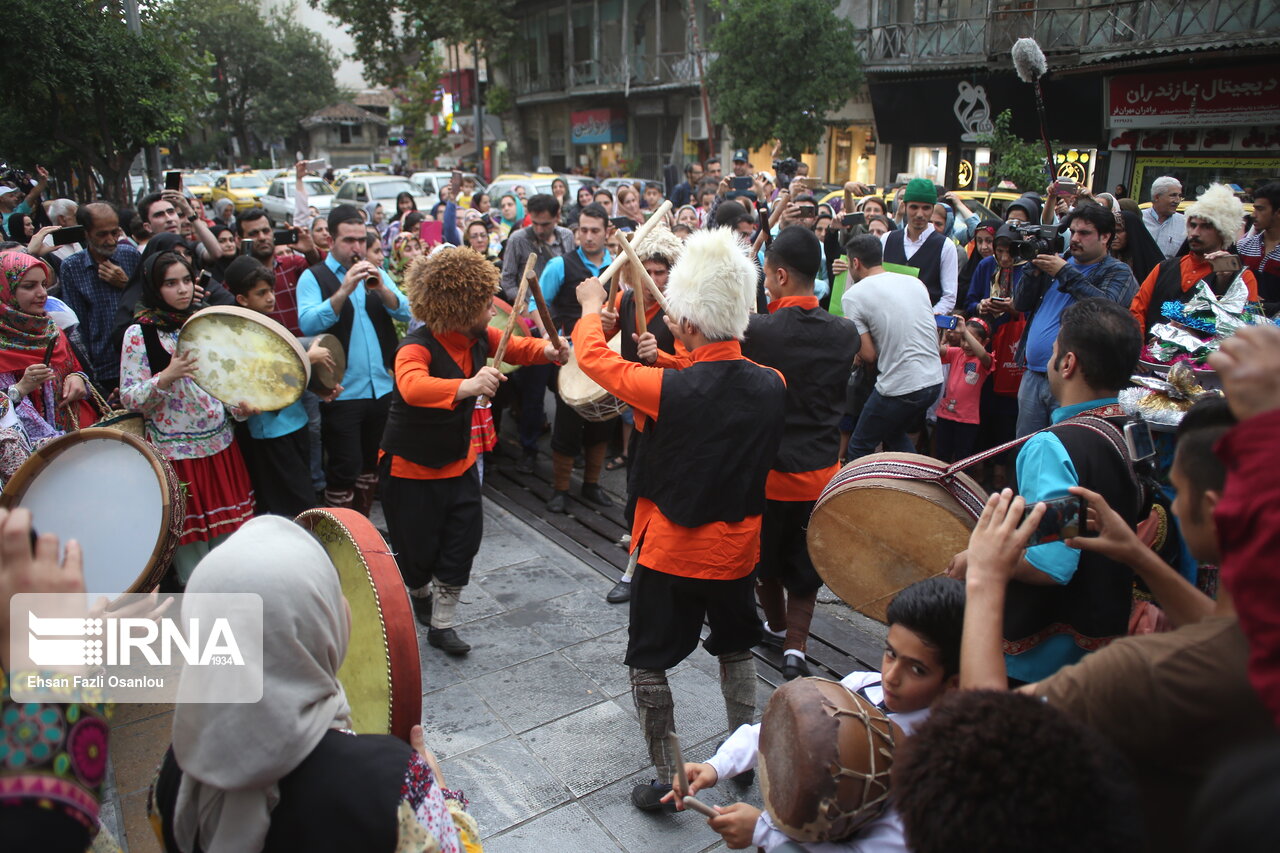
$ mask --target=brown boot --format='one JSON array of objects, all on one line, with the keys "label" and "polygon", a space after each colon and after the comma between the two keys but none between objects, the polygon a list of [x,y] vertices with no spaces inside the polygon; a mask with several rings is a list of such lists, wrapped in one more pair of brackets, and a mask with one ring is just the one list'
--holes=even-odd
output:
[{"label": "brown boot", "polygon": [[338,508],[353,508],[354,489],[336,489],[326,488],[324,492],[324,504],[327,507]]},{"label": "brown boot", "polygon": [[378,480],[378,472],[368,472],[360,475],[357,479],[352,507],[364,516],[368,517],[377,492]]}]

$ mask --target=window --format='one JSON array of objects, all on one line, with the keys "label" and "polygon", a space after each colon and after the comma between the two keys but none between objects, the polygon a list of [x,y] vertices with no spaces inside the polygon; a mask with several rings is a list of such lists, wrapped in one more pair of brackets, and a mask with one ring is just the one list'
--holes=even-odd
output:
[{"label": "window", "polygon": [[350,144],[352,140],[351,126],[347,125],[339,125],[339,142],[342,144]]},{"label": "window", "polygon": [[359,124],[351,125],[351,136],[356,137],[361,137],[363,134],[363,125]]}]

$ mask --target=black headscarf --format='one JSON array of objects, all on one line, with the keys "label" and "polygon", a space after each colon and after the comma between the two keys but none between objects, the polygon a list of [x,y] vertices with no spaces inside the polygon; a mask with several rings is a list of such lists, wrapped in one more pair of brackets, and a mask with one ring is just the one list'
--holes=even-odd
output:
[{"label": "black headscarf", "polygon": [[1164,256],[1139,215],[1123,209],[1121,214],[1127,238],[1126,249],[1113,255],[1129,265],[1139,283],[1144,281],[1152,269],[1164,260]]},{"label": "black headscarf", "polygon": [[158,252],[145,259],[140,267],[142,274],[142,289],[134,317],[141,324],[153,325],[162,331],[175,331],[180,329],[196,308],[194,300],[184,309],[175,309],[166,302],[161,291],[165,273],[175,263],[182,264],[194,280],[195,275],[194,268],[186,259],[174,252]]},{"label": "black headscarf", "polygon": [[[967,294],[977,267],[984,257],[975,245],[964,266],[958,273],[958,294]],[[993,242],[995,234],[1003,224],[1000,220],[992,219],[987,219],[979,222],[974,229],[974,240],[976,241],[977,231],[984,229],[991,230]]]}]

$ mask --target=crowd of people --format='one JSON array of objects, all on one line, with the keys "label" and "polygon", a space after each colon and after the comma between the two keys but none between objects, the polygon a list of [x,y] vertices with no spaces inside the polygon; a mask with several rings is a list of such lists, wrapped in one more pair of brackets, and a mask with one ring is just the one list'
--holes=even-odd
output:
[{"label": "crowd of people", "polygon": [[[47,172],[28,188],[0,184],[0,272],[0,477],[7,480],[40,444],[124,410],[141,416],[146,438],[185,485],[188,513],[161,591],[258,591],[276,601],[297,642],[267,648],[267,696],[260,705],[180,708],[152,808],[168,850],[347,849],[375,836],[403,849],[478,850],[478,829],[423,743],[341,737],[350,711],[337,676],[351,627],[328,557],[289,518],[315,505],[382,511],[415,617],[440,653],[467,655],[456,614],[483,538],[482,480],[507,412],[516,472],[534,473],[550,431],[551,514],[571,511],[575,468],[584,504],[613,507],[601,472],[625,467],[629,570],[606,597],[631,609],[625,664],[656,778],[630,792],[640,810],[683,809],[673,790],[751,781],[769,721],[756,724],[755,645],[779,649],[786,681],[811,675],[806,648],[821,581],[805,543],[813,506],[840,469],[882,449],[961,462],[991,495],[964,552],[939,558],[941,576],[907,587],[891,602],[881,671],[852,673],[841,683],[893,723],[894,791],[852,837],[813,842],[745,802],[717,810],[708,822],[735,849],[802,842],[811,850],[1222,849],[1261,849],[1266,809],[1243,816],[1231,802],[1232,772],[1252,773],[1275,805],[1276,750],[1220,770],[1238,748],[1271,742],[1279,712],[1274,581],[1266,570],[1277,505],[1268,474],[1280,401],[1280,329],[1244,327],[1211,358],[1227,392],[1188,410],[1161,466],[1133,459],[1120,400],[1166,303],[1237,288],[1270,316],[1280,305],[1280,181],[1252,190],[1252,216],[1226,186],[1209,186],[1180,213],[1181,183],[1159,177],[1151,206],[1057,182],[1008,204],[1003,221],[977,217],[958,195],[919,177],[889,193],[852,181],[828,204],[805,173],[756,172],[740,149],[725,176],[717,159],[689,164],[678,187],[643,180],[611,190],[556,181],[547,195],[516,189],[494,200],[457,173],[430,211],[403,193],[393,207],[337,205],[321,217],[306,197],[307,162],[297,163],[293,231],[280,243],[264,209],[205,208],[178,189],[148,194],[130,211],[106,202],[45,198]],[[178,331],[206,305],[235,305],[270,317],[300,339],[313,366],[333,362],[313,336],[337,337],[347,363],[341,385],[273,412],[215,398],[197,384],[201,363],[177,350]],[[718,661],[730,736],[708,762],[679,766],[671,740],[675,702],[666,676],[701,643]],[[0,511],[0,594],[80,583],[78,550],[32,534],[29,513]],[[0,834],[36,849],[84,849],[98,826],[86,799],[48,823],[37,797],[0,798]],[[1048,503],[1069,495],[1088,504],[1088,530],[1053,542],[1032,539]],[[604,418],[555,390],[570,362],[620,406]],[[246,728],[260,732],[255,755],[232,746]],[[307,813],[315,803],[331,815],[322,834]]]}]

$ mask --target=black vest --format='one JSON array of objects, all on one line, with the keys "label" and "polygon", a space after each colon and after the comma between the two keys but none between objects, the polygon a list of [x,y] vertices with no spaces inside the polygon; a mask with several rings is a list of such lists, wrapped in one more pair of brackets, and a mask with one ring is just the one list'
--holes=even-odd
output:
[{"label": "black vest", "polygon": [[852,363],[860,347],[860,337],[852,321],[830,315],[821,308],[783,307],[772,314],[752,316],[743,347],[744,355],[757,363],[778,369],[786,380],[786,409],[784,438],[772,467],[780,472],[797,473],[824,469],[837,462],[839,450],[839,422],[845,410],[847,387]]},{"label": "black vest", "polygon": [[[1193,297],[1196,290],[1194,286],[1186,291],[1182,290],[1182,282],[1180,262],[1183,258],[1177,256],[1160,262],[1157,268],[1157,273],[1152,292],[1147,307],[1144,332],[1154,325],[1166,321],[1161,312],[1163,304],[1170,301],[1185,303]],[[1210,275],[1211,288],[1216,282],[1216,276]]]},{"label": "black vest", "polygon": [[[380,299],[366,294],[365,309],[378,341],[384,365],[389,371],[393,369],[398,337],[393,319]],[[346,353],[350,353],[350,340],[356,313],[349,297],[344,303],[336,323],[326,331],[339,339]],[[318,282],[322,299],[329,299],[338,291],[341,282],[325,262],[309,267]]]},{"label": "black vest", "polygon": [[581,308],[576,295],[576,288],[583,280],[594,275],[584,262],[580,253],[576,250],[570,254],[563,256],[564,268],[564,280],[556,295],[548,306],[554,323],[567,336],[572,334],[573,327],[582,314]]},{"label": "black vest", "polygon": [[928,291],[931,303],[937,303],[942,297],[941,268],[941,254],[944,249],[954,251],[945,237],[928,225],[930,232],[924,243],[908,261],[904,248],[905,230],[899,229],[890,232],[885,243],[883,257],[884,262],[910,266],[919,269],[918,278],[924,283]]},{"label": "black vest", "polygon": [[669,521],[691,528],[714,522],[735,523],[764,512],[766,479],[782,437],[787,395],[782,378],[774,371],[741,358],[723,361],[701,361],[681,370],[664,369],[658,419],[649,423],[647,440],[640,445],[636,483],[637,495],[653,501]]},{"label": "black vest", "polygon": [[[471,443],[472,418],[476,397],[463,399],[452,409],[416,406],[405,403],[397,384],[392,393],[392,399],[381,445],[383,451],[422,466],[440,468],[466,457]],[[423,326],[408,334],[399,346],[422,345],[430,352],[431,360],[428,371],[431,376],[444,379],[465,379],[477,374],[488,358],[488,338],[484,336],[474,342],[471,351],[471,373],[466,375],[427,327]]]},{"label": "black vest", "polygon": [[[339,853],[343,851],[395,851],[399,829],[398,811],[402,787],[413,749],[394,735],[352,735],[329,729],[305,760],[278,782],[280,800],[270,812],[270,825],[263,849],[264,853],[305,850],[311,853]],[[154,785],[155,811],[160,815],[165,850],[178,850],[173,825],[178,793],[183,775],[170,748],[166,753]]]},{"label": "black vest", "polygon": [[[1004,629],[1005,651],[1014,654],[1028,650],[1055,633],[1071,633],[1079,646],[1091,651],[1127,633],[1132,600],[1133,571],[1128,567],[1093,552],[1081,551],[1077,571],[1067,585],[1008,584]],[[1142,507],[1144,499],[1125,456],[1121,456],[1113,442],[1094,431],[1063,422],[1048,429],[1063,443],[1083,487],[1099,492],[1131,528],[1147,510]],[[1111,424],[1122,427],[1123,419],[1111,419]]]},{"label": "black vest", "polygon": [[[639,362],[637,343],[631,338],[637,331],[634,291],[626,291],[619,302],[618,332],[621,336],[620,349],[623,358],[632,362]],[[654,335],[660,350],[671,355],[675,354],[675,340],[664,319],[664,313],[660,308],[648,323],[646,330]]]}]

